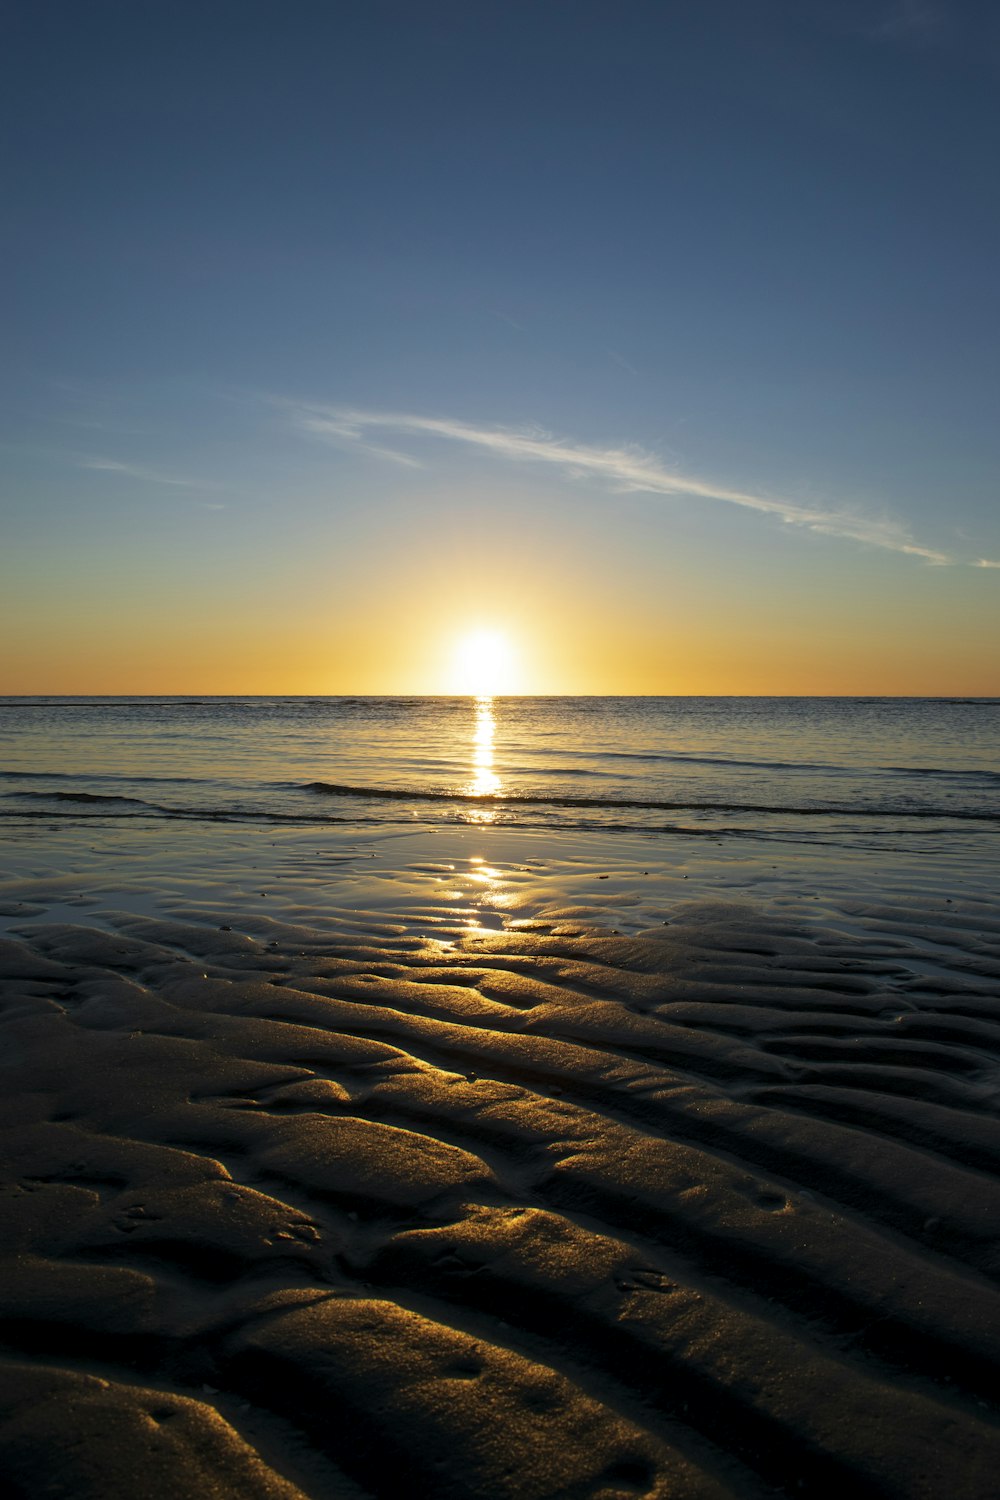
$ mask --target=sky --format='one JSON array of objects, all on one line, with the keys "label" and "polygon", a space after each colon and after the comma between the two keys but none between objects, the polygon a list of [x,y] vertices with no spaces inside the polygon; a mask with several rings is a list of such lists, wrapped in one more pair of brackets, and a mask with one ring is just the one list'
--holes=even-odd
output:
[{"label": "sky", "polygon": [[1000,189],[1000,7],[945,0],[406,0],[238,0],[17,0],[5,13],[0,79],[3,276],[0,375],[0,693],[414,693],[471,690],[458,676],[479,648],[504,667],[495,685],[527,693],[1000,694]]}]

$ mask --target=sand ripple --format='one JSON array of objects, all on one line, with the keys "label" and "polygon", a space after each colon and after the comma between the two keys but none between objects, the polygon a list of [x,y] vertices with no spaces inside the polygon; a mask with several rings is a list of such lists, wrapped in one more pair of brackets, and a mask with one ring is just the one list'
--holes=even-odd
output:
[{"label": "sand ripple", "polygon": [[171,1496],[698,1497],[824,1493],[849,1484],[855,1496],[993,1497],[1000,1465],[1000,1242],[1000,928],[981,910],[871,908],[855,930],[808,926],[755,909],[702,902],[657,934],[560,936],[542,924],[463,939],[447,950],[385,928],[343,938],[274,920],[243,932],[231,909],[180,921],[119,914],[113,930],[35,922],[0,943],[4,1180],[0,1449],[18,1495]]}]

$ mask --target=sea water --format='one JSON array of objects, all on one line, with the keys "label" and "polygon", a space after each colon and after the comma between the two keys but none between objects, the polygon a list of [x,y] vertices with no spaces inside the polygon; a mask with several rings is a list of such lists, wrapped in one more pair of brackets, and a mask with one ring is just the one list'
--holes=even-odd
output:
[{"label": "sea water", "polygon": [[42,821],[50,828],[86,820],[151,827],[181,820],[372,828],[464,824],[731,840],[764,839],[865,848],[985,850],[994,847],[1000,821],[1000,699],[621,697],[617,698],[225,697],[176,698],[36,697],[0,699],[0,827]]}]

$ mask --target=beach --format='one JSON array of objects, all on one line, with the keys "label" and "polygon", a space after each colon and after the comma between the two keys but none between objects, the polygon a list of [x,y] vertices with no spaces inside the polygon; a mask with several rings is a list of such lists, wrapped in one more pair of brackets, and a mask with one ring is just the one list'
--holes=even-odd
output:
[{"label": "beach", "polygon": [[[749,1497],[853,1491],[860,1496],[992,1497],[999,1465],[1000,914],[991,828],[923,818],[919,837],[819,838],[823,809],[801,830],[679,832],[488,822],[474,800],[462,820],[298,822],[272,814],[161,819],[104,803],[93,779],[71,805],[13,803],[0,871],[0,1042],[4,1174],[0,1463],[16,1495],[117,1496]],[[500,743],[491,773],[505,781]]]},{"label": "beach", "polygon": [[4,13],[5,262],[0,449],[0,1500],[1000,1500],[1000,208],[996,195],[1000,6],[960,0],[662,3],[138,3],[37,0]]}]

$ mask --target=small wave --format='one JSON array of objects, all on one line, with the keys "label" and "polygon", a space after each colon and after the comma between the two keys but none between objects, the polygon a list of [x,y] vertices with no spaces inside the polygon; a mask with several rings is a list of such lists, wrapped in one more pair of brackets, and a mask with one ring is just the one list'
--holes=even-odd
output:
[{"label": "small wave", "polygon": [[540,767],[536,766],[524,767],[514,765],[508,768],[507,774],[511,777],[522,775],[526,777],[542,778],[551,777],[611,779],[617,772],[605,771],[590,767]]},{"label": "small wave", "polygon": [[185,776],[165,776],[145,775],[141,777],[102,772],[98,775],[70,772],[7,770],[0,769],[0,780],[83,781],[119,782],[149,784],[174,784],[179,785],[206,784],[204,778]]},{"label": "small wave", "polygon": [[113,794],[101,794],[82,791],[26,791],[5,794],[6,799],[22,801],[32,799],[90,804],[127,804],[152,808],[153,804],[145,803],[143,799]]},{"label": "small wave", "polygon": [[951,779],[960,779],[966,781],[979,781],[990,783],[1000,781],[1000,771],[984,769],[954,769],[926,767],[884,766],[876,768],[881,772],[903,776]]},{"label": "small wave", "polygon": [[614,760],[619,759],[748,769],[777,770],[847,776],[855,776],[872,772],[904,776],[935,778],[955,778],[992,782],[1000,780],[1000,772],[975,768],[956,768],[888,765],[868,767],[858,765],[808,761],[798,762],[724,757],[676,753],[625,751],[591,752],[596,758]]},{"label": "small wave", "polygon": [[818,762],[795,762],[733,758],[692,754],[681,752],[625,751],[599,751],[590,753],[601,759],[653,762],[762,769],[775,769],[813,772],[820,771],[833,773],[842,772],[851,772],[854,768]]},{"label": "small wave", "polygon": [[42,772],[20,771],[0,771],[0,776],[7,779],[28,780],[69,780],[90,779],[78,777],[75,773],[59,772]]},{"label": "small wave", "polygon": [[152,804],[140,804],[141,810],[120,810],[116,808],[105,808],[92,812],[64,812],[57,809],[22,808],[0,808],[0,821],[34,819],[55,823],[60,820],[79,822],[92,821],[99,823],[113,819],[117,821],[147,821],[151,819],[183,820],[190,821],[280,824],[326,824],[348,822],[378,822],[382,820],[353,816],[349,819],[326,814],[288,814],[257,810],[210,808],[176,808],[158,807]]},{"label": "small wave", "polygon": [[605,798],[535,794],[507,795],[471,793],[432,789],[425,790],[344,785],[318,781],[302,785],[302,790],[317,795],[366,800],[443,803],[494,806],[548,806],[560,808],[611,808],[659,811],[698,811],[724,813],[737,812],[788,816],[841,816],[856,817],[945,818],[984,822],[1000,822],[1000,812],[989,813],[966,809],[884,806],[860,807],[856,805],[789,805],[785,804],[628,798]]},{"label": "small wave", "polygon": [[[367,815],[353,811],[349,817],[326,814],[292,814],[232,809],[149,809],[139,810],[104,809],[87,812],[46,809],[0,809],[0,822],[33,820],[71,827],[91,822],[101,827],[111,821],[121,825],[163,820],[228,825],[265,825],[271,827],[327,827],[335,825],[380,828],[395,826],[413,829],[413,818],[400,815]],[[806,844],[827,847],[858,848],[856,837],[836,836],[842,832],[833,828],[830,837],[823,837],[806,827],[799,829],[713,825],[702,827],[669,821],[642,823],[606,820],[596,825],[592,819],[560,818],[557,825],[546,819],[543,807],[534,819],[499,818],[491,823],[492,827],[550,831],[634,835],[666,835],[712,841],[733,838],[776,843]],[[451,817],[435,815],[434,826],[450,822],[478,828],[480,822],[454,810]],[[871,827],[871,838],[904,837],[905,829]],[[921,833],[945,833],[941,828],[921,828]],[[877,844],[860,847],[881,847]]]}]

